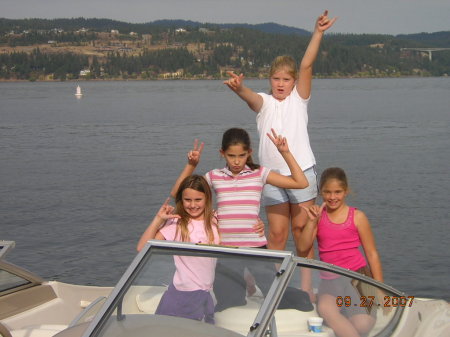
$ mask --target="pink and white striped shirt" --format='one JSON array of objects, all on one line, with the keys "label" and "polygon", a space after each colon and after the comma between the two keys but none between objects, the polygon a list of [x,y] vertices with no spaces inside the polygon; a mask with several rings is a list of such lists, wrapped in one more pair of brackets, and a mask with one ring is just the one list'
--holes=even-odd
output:
[{"label": "pink and white striped shirt", "polygon": [[259,214],[262,191],[269,173],[270,169],[263,167],[253,170],[246,166],[238,175],[234,176],[230,170],[226,167],[222,169],[215,169],[206,173],[205,177],[208,182],[216,194],[218,220],[219,230],[221,238],[221,244],[226,245],[248,247],[260,247],[267,244],[267,240],[265,236],[261,236],[252,228],[258,219]]}]

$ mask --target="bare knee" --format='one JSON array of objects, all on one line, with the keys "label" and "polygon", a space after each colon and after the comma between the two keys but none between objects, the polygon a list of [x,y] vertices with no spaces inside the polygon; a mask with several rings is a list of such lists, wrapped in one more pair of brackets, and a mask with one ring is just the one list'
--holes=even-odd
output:
[{"label": "bare knee", "polygon": [[288,238],[288,228],[284,229],[279,227],[275,228],[272,228],[272,226],[270,226],[268,239],[269,243],[268,245],[270,249],[277,249],[282,250],[285,248]]},{"label": "bare knee", "polygon": [[362,314],[358,315],[355,315],[350,318],[350,320],[352,324],[358,332],[362,334],[366,334],[370,332],[375,324],[375,322],[376,322],[374,318],[367,314]]},{"label": "bare knee", "polygon": [[287,241],[289,233],[289,203],[284,203],[280,204],[266,207],[267,218],[269,223],[269,242],[268,246],[272,249],[277,249],[281,250],[285,248]]}]

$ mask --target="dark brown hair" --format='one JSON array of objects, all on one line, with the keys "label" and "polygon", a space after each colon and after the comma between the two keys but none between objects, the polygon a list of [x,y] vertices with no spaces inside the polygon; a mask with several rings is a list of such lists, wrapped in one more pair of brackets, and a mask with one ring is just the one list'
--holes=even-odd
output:
[{"label": "dark brown hair", "polygon": [[[221,148],[222,151],[226,151],[230,146],[235,145],[242,145],[245,151],[251,150],[251,143],[249,134],[244,129],[238,128],[230,128],[224,132],[222,139],[222,143]],[[253,170],[257,169],[261,166],[255,163],[254,163],[251,155],[249,155],[247,159],[246,164],[248,166]]]}]

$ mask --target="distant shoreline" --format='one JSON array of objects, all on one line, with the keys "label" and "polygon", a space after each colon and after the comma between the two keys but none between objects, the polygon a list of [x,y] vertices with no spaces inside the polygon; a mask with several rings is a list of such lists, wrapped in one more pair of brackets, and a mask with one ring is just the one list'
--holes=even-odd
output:
[{"label": "distant shoreline", "polygon": [[[106,82],[129,81],[172,81],[223,81],[228,78],[185,78],[163,79],[142,79],[136,78],[130,79],[112,78],[110,79],[69,79],[61,81],[62,80],[38,80],[16,79],[0,79],[0,83],[8,83],[35,82],[85,82]],[[447,78],[450,76],[446,74],[442,76],[420,76],[416,75],[404,76],[317,76],[313,79],[363,79],[394,78]],[[268,78],[246,77],[247,80],[268,80]]]}]

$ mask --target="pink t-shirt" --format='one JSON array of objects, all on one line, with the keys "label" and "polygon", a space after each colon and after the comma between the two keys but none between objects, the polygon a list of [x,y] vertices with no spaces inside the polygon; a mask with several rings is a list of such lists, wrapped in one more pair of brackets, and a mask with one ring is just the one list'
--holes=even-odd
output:
[{"label": "pink t-shirt", "polygon": [[[367,265],[367,263],[362,253],[359,248],[361,245],[359,234],[354,222],[355,208],[349,206],[349,210],[347,218],[344,223],[338,224],[333,223],[329,218],[325,208],[323,211],[318,226],[317,237],[320,260],[332,264],[355,271]],[[321,274],[322,278],[330,278],[323,275]]]},{"label": "pink t-shirt", "polygon": [[221,244],[242,247],[260,247],[267,244],[267,240],[265,236],[261,236],[255,232],[253,227],[258,221],[262,191],[270,171],[268,168],[262,167],[252,170],[247,166],[235,177],[228,168],[216,169],[209,172],[204,176],[216,194],[219,229],[221,236]]},{"label": "pink t-shirt", "polygon": [[[174,256],[176,269],[173,280],[173,283],[176,289],[182,291],[207,290],[211,290],[213,285],[215,273],[216,259],[212,258],[189,256]],[[207,234],[204,228],[204,220],[191,220],[188,225],[190,242],[207,244],[209,243]],[[166,240],[177,241],[181,241],[181,234],[179,230],[177,234],[178,219],[169,219],[160,230],[160,232]],[[212,226],[214,235],[214,245],[220,242],[217,226]]]}]

